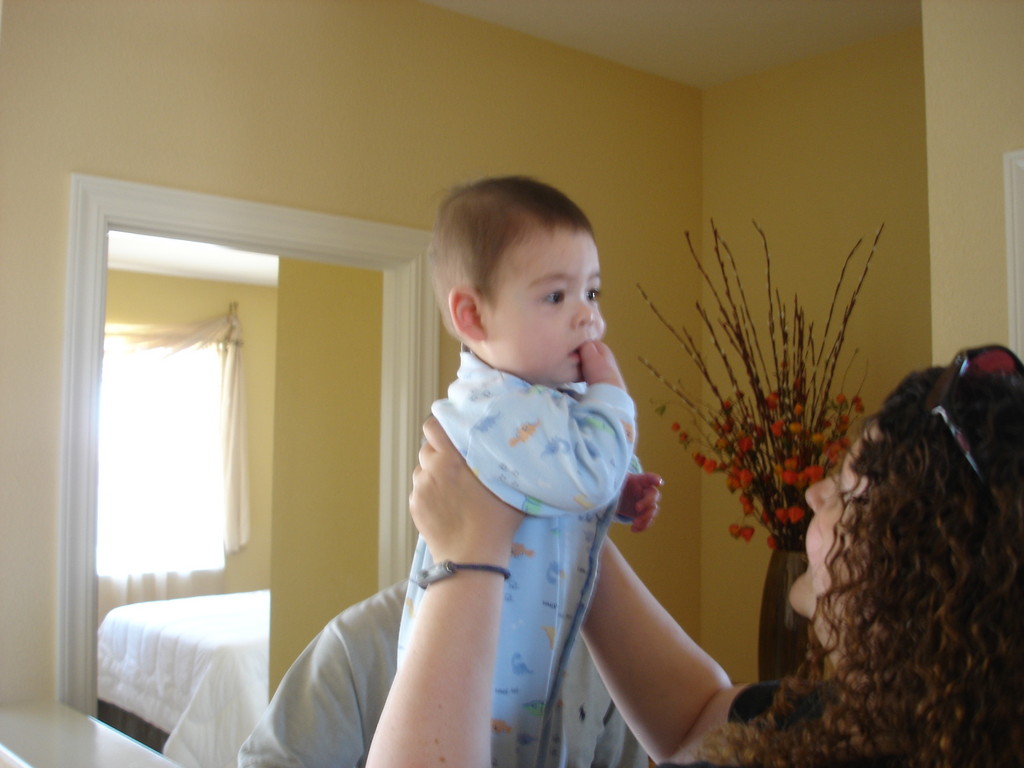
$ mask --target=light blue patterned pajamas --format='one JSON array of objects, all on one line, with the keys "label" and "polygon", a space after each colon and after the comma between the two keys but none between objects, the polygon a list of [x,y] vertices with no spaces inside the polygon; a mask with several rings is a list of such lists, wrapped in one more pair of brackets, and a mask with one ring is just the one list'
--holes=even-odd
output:
[{"label": "light blue patterned pajamas", "polygon": [[[593,589],[599,553],[628,471],[640,471],[634,460],[635,406],[626,391],[608,384],[574,385],[562,391],[532,384],[490,367],[469,352],[463,352],[457,380],[449,387],[449,398],[435,402],[432,411],[483,483],[504,501],[527,514],[514,539],[498,646],[493,717],[493,764],[502,768],[561,765],[564,760],[558,699],[561,680]],[[399,638],[399,664],[424,590],[410,582]],[[422,538],[418,542],[411,570],[413,576],[434,563]]]}]

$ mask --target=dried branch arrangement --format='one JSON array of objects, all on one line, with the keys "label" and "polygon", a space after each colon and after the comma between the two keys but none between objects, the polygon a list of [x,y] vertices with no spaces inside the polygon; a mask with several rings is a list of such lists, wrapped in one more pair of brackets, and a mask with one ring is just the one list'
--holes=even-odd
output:
[{"label": "dried branch arrangement", "polygon": [[[863,241],[858,241],[844,260],[820,337],[796,295],[787,304],[772,281],[772,256],[763,230],[754,223],[761,240],[766,274],[767,322],[759,327],[753,317],[734,256],[712,221],[714,263],[710,272],[699,257],[687,232],[687,247],[700,275],[711,309],[698,301],[697,309],[708,345],[722,364],[724,378],[716,379],[702,351],[701,340],[685,328],[679,329],[659,309],[641,285],[636,286],[647,304],[694,364],[711,392],[708,404],[684,391],[680,383],[669,380],[647,358],[640,361],[668,388],[689,415],[695,429],[692,435],[677,422],[671,423],[682,445],[694,448],[692,459],[708,473],[722,472],[731,491],[739,492],[743,516],[729,527],[733,537],[750,541],[755,531],[752,520],[768,530],[768,547],[790,550],[802,550],[809,517],[803,492],[808,485],[822,478],[849,444],[847,435],[853,415],[864,411],[860,396],[832,392],[848,325],[883,230],[879,229],[844,307],[838,309],[848,275]],[[660,404],[658,412],[665,415],[669,403]]]}]

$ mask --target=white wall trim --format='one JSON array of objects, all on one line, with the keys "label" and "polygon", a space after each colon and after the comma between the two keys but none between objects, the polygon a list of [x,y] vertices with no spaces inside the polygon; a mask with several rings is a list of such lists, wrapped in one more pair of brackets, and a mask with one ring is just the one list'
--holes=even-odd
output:
[{"label": "white wall trim", "polygon": [[1024,349],[1024,149],[1004,154],[1007,253],[1008,283],[1009,346],[1020,355]]},{"label": "white wall trim", "polygon": [[61,701],[85,713],[94,713],[96,693],[96,594],[95,563],[98,394],[106,299],[107,232],[112,229],[215,243],[251,251],[378,270],[383,274],[382,366],[379,545],[379,583],[383,587],[407,576],[415,535],[407,514],[407,500],[421,435],[421,426],[436,391],[438,324],[424,258],[429,233],[419,230],[239,200],[76,174],[71,179],[65,327],[63,409],[59,511],[58,694]]}]

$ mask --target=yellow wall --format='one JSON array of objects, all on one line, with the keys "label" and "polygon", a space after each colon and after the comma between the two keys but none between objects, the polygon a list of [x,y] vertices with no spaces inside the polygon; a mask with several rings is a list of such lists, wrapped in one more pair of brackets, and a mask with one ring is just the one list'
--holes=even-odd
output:
[{"label": "yellow wall", "polygon": [[122,323],[182,323],[197,322],[226,313],[231,302],[238,302],[238,313],[243,332],[248,418],[251,536],[248,545],[241,551],[226,557],[223,590],[232,592],[270,588],[271,524],[271,470],[273,466],[274,382],[277,312],[276,288],[208,280],[188,279],[121,271],[109,271],[107,281],[107,321]]},{"label": "yellow wall", "polygon": [[[930,362],[928,230],[922,48],[919,28],[710,89],[704,93],[704,212],[717,223],[743,270],[751,303],[763,311],[765,290],[761,244],[750,220],[756,220],[765,230],[773,256],[773,281],[787,302],[797,292],[820,337],[843,259],[859,238],[865,238],[864,255],[878,227],[885,224],[880,246],[848,331],[845,351],[859,350],[843,388],[851,393],[864,378],[863,397],[871,411],[907,370]],[[701,640],[736,680],[756,679],[756,636],[761,589],[769,553],[762,530],[751,543],[732,540],[725,529],[741,516],[736,498],[729,495],[719,474],[704,480],[702,512]]]},{"label": "yellow wall", "polygon": [[271,689],[312,637],[343,607],[376,591],[380,430],[382,275],[377,272],[283,258],[280,269],[276,419],[274,453],[271,650]]},{"label": "yellow wall", "polygon": [[[632,282],[674,281],[687,296],[678,268],[682,231],[700,225],[700,92],[409,0],[206,0],[187,4],[175,0],[4,0],[0,32],[0,314],[0,616],[0,702],[55,695],[56,670],[57,514],[69,174],[79,172],[429,229],[442,189],[476,175],[509,172],[534,174],[564,189],[592,215],[601,247],[610,334],[638,402],[650,400],[655,389],[633,358],[649,341]],[[630,539],[640,568],[676,616],[693,628],[699,620],[699,514],[691,502],[697,488],[681,480],[655,533]],[[676,453],[653,437],[649,413],[641,415],[641,457],[647,466],[671,473]],[[303,598],[325,616],[344,607],[352,596],[329,583],[311,583]],[[298,568],[321,574],[299,542],[291,555],[272,554],[272,583]],[[375,553],[376,538],[339,541],[330,566],[341,569],[351,548]],[[274,599],[273,613],[288,612],[287,599]],[[318,530],[298,509],[294,523]]]},{"label": "yellow wall", "polygon": [[1003,154],[1024,148],[1024,46],[1020,45],[1024,26],[1024,3],[1019,0],[975,0],[967,4],[953,0],[928,0],[922,4],[927,120],[933,345],[933,360],[945,365],[960,348],[990,342],[1008,342],[1007,282]]}]

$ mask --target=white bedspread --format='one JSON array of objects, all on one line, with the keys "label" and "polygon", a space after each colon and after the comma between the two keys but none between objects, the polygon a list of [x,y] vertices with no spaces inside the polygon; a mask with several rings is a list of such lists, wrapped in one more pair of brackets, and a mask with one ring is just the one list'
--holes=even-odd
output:
[{"label": "white bedspread", "polygon": [[268,704],[270,594],[263,591],[149,602],[120,607],[110,612],[100,625],[98,641],[98,697],[136,715],[170,734],[163,753],[187,768],[223,768],[236,765],[237,752]]}]

